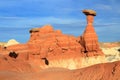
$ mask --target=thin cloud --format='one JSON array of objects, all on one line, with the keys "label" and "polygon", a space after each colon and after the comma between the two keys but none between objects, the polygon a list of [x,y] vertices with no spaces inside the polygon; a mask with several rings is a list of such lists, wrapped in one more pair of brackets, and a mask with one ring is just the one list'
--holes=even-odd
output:
[{"label": "thin cloud", "polygon": [[97,9],[104,10],[112,10],[112,7],[109,5],[102,4],[98,4],[96,5]]},{"label": "thin cloud", "polygon": [[49,17],[36,17],[38,18],[32,17],[34,18],[26,17],[0,17],[0,26],[5,27],[24,27],[22,26],[30,27],[32,25],[37,26],[38,25],[53,24],[66,24],[79,23],[77,22],[81,23],[84,21],[77,19],[73,18],[69,18],[65,19],[67,18],[63,18]]},{"label": "thin cloud", "polygon": [[119,9],[120,5],[120,0],[109,0],[110,3],[114,11],[114,13],[116,13],[120,14],[120,7]]}]

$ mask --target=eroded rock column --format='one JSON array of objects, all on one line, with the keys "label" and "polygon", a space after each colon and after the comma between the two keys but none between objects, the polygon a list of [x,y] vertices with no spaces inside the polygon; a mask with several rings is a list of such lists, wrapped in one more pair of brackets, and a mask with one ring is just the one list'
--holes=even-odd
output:
[{"label": "eroded rock column", "polygon": [[84,53],[85,51],[85,53],[90,52],[95,52],[99,50],[98,39],[98,37],[94,29],[93,24],[94,20],[94,16],[96,16],[96,12],[93,10],[83,10],[83,13],[86,15],[87,19],[87,25],[85,30],[82,36],[84,45],[83,45],[85,49]]}]

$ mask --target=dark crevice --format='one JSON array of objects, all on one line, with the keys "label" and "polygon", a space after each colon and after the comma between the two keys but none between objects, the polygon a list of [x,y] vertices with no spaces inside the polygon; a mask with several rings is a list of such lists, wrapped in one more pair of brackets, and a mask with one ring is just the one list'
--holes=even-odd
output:
[{"label": "dark crevice", "polygon": [[46,65],[49,65],[49,60],[48,62],[47,58],[42,58],[40,59],[44,60]]},{"label": "dark crevice", "polygon": [[56,39],[56,45],[61,48],[61,46],[57,43],[59,42],[57,38]]},{"label": "dark crevice", "polygon": [[112,75],[116,74],[115,73],[117,64],[116,63],[113,67],[112,71]]},{"label": "dark crevice", "polygon": [[5,51],[7,48],[8,47],[4,47]]},{"label": "dark crevice", "polygon": [[14,52],[10,52],[9,55],[11,57],[16,59],[18,56],[18,54],[17,53],[13,51]]},{"label": "dark crevice", "polygon": [[84,53],[88,53],[87,49],[86,51],[85,49]]}]

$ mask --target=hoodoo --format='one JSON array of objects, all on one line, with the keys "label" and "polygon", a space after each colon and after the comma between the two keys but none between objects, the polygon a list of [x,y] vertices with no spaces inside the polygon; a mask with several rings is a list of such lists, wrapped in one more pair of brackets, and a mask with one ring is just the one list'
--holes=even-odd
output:
[{"label": "hoodoo", "polygon": [[85,30],[82,36],[83,43],[84,49],[85,47],[85,52],[90,52],[99,51],[100,50],[98,42],[98,38],[93,26],[94,18],[95,15],[96,17],[96,12],[93,10],[83,10],[83,12],[87,17],[87,25]]}]

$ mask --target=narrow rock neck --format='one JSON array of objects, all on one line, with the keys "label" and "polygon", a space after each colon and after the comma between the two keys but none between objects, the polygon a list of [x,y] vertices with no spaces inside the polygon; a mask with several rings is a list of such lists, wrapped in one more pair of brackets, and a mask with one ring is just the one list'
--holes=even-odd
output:
[{"label": "narrow rock neck", "polygon": [[87,15],[87,25],[93,25],[94,20],[94,16],[92,15]]}]

